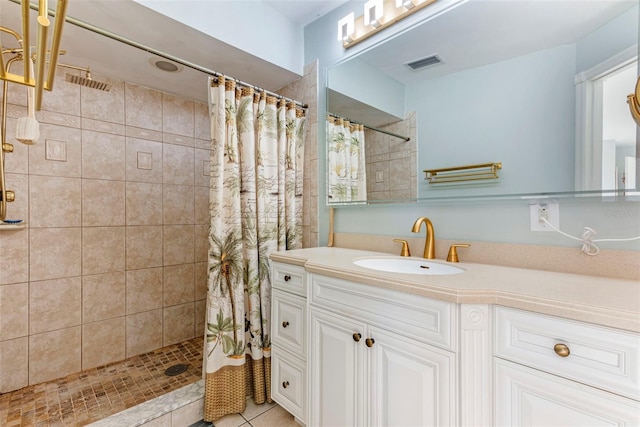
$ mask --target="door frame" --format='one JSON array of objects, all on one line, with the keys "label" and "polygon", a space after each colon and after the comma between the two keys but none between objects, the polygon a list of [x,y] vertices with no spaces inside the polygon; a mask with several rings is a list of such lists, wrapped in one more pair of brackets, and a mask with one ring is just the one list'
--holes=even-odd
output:
[{"label": "door frame", "polygon": [[576,117],[575,140],[575,191],[593,190],[602,187],[602,120],[594,120],[598,117],[602,117],[602,85],[601,78],[633,63],[638,60],[638,44],[635,44],[587,70],[577,73],[574,79],[576,90]]}]

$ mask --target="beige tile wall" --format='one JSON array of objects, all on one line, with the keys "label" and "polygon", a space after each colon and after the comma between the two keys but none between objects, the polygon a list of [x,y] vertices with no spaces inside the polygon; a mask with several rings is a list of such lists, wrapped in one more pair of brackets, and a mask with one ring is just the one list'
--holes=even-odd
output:
[{"label": "beige tile wall", "polygon": [[365,128],[367,187],[367,196],[368,200],[408,199],[417,197],[417,155],[416,132],[416,114],[413,112],[408,114],[406,119],[389,125],[379,127],[380,129],[411,138],[407,141]]},{"label": "beige tile wall", "polygon": [[0,393],[122,359],[202,334],[204,330],[208,217],[209,118],[206,105],[128,83],[113,81],[110,93],[66,83],[63,75],[57,77],[55,90],[44,94],[43,110],[37,113],[41,132],[39,143],[29,147],[16,142],[13,135],[17,117],[26,116],[26,89],[12,84],[8,94],[7,141],[13,143],[16,151],[6,156],[7,188],[16,191],[16,202],[9,205],[8,217],[27,220],[27,229],[0,232]]},{"label": "beige tile wall", "polygon": [[[304,67],[304,75],[301,79],[282,88],[277,92],[284,96],[305,102],[310,106],[307,112],[308,117],[304,157],[303,202],[303,247],[318,247],[318,204],[319,200],[318,175],[318,117],[317,104],[318,82],[318,62],[314,61]],[[320,149],[325,149],[323,144]]]}]

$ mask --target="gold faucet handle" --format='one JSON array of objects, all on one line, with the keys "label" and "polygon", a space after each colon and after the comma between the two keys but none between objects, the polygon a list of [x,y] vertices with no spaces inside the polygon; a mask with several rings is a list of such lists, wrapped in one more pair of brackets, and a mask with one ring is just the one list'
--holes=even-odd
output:
[{"label": "gold faucet handle", "polygon": [[452,246],[451,244],[447,257],[447,262],[459,262],[458,254],[457,253],[457,249],[458,247],[462,247],[467,248],[471,246],[470,244],[453,244]]},{"label": "gold faucet handle", "polygon": [[405,257],[409,257],[411,256],[409,246],[407,241],[403,239],[393,239],[393,241],[398,243],[402,243],[401,256]]}]

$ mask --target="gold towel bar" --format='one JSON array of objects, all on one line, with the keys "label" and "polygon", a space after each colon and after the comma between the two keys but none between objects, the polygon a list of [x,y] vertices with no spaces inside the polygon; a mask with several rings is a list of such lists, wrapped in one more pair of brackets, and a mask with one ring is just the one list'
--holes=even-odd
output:
[{"label": "gold towel bar", "polygon": [[[55,15],[55,20],[51,50],[49,57],[50,65],[46,71],[48,31],[51,24],[48,18],[54,12],[47,10],[47,0],[39,0],[38,15],[36,19],[37,29],[35,57],[36,64],[35,69],[35,79],[31,78],[30,69],[31,65],[30,61],[24,61],[24,74],[20,75],[9,72],[3,60],[0,60],[0,79],[19,84],[35,87],[35,97],[36,111],[41,109],[43,90],[51,91],[53,87],[62,33],[68,0],[58,0]],[[0,31],[14,35],[23,51],[27,52],[24,57],[30,56],[29,24],[29,10],[31,6],[28,0],[22,0],[22,38],[16,31],[0,26]],[[0,53],[3,48],[0,44]]]},{"label": "gold towel bar", "polygon": [[498,179],[498,170],[502,168],[502,162],[497,162],[495,163],[489,163],[461,166],[437,169],[424,170],[425,178],[431,184],[451,182],[457,182],[477,180],[488,179]]}]

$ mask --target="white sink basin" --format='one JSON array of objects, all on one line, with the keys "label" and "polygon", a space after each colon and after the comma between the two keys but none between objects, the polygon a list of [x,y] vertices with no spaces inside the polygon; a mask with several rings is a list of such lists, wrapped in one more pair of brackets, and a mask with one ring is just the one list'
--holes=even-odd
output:
[{"label": "white sink basin", "polygon": [[353,261],[355,265],[375,270],[389,272],[424,275],[447,275],[463,273],[465,271],[461,268],[450,265],[437,263],[422,259],[414,258],[390,257],[374,257],[370,258],[364,258]]}]

